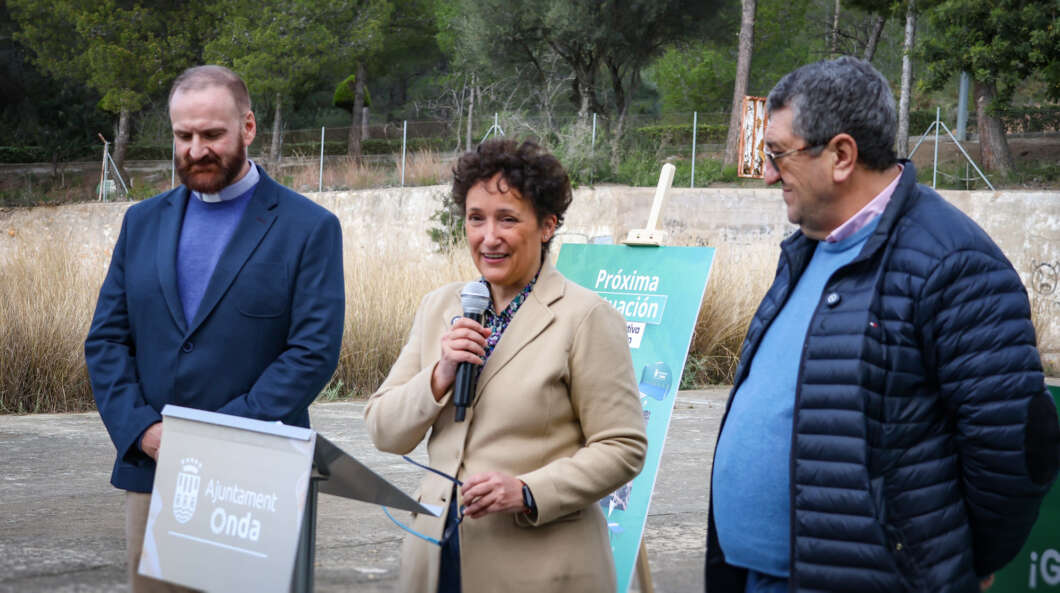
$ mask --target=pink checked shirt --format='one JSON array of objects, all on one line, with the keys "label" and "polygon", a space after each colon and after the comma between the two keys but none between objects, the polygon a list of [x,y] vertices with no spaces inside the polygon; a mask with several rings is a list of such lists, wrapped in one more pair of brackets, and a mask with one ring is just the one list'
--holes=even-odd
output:
[{"label": "pink checked shirt", "polygon": [[900,179],[903,166],[899,164],[899,175],[872,200],[859,211],[845,222],[835,229],[825,238],[826,242],[833,243],[838,242],[862,229],[877,216],[881,214],[889,202]]}]

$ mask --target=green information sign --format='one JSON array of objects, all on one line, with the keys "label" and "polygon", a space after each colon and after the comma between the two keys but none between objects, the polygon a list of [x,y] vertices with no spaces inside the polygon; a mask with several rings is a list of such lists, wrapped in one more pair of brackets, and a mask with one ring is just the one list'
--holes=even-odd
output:
[{"label": "green information sign", "polygon": [[600,503],[607,519],[617,575],[618,592],[627,592],[632,577],[675,399],[714,256],[714,249],[707,247],[647,247],[569,244],[562,246],[556,267],[569,279],[596,292],[625,316],[634,368],[639,379],[639,388],[649,443],[644,467],[639,476]]},{"label": "green information sign", "polygon": [[[1060,593],[1060,484],[1055,484],[1044,500],[1040,510],[1040,514],[1022,550],[1010,564],[996,574],[995,584],[989,591],[993,593],[1055,592]],[[1049,390],[1060,408],[1060,385],[1050,385]]]}]

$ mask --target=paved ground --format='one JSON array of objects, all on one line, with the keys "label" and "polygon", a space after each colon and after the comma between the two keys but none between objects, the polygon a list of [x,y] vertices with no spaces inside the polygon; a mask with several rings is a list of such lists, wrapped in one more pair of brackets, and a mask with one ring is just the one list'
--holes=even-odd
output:
[{"label": "paved ground", "polygon": [[[110,487],[108,480],[114,451],[97,414],[0,416],[0,593],[85,593],[127,591],[124,574],[123,493]],[[679,393],[645,531],[655,590],[660,593],[701,592],[709,467],[727,389]],[[374,506],[321,494],[318,523],[316,590],[322,593],[357,592],[383,593],[396,590],[401,532]],[[421,474],[398,457],[376,452],[364,431],[362,402],[315,404],[310,411],[316,430],[410,493]],[[422,446],[417,456],[425,459]]]}]

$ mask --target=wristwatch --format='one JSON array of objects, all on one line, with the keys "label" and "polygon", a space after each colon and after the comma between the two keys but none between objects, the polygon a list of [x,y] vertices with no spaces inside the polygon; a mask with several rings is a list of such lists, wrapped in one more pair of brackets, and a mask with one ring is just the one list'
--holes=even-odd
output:
[{"label": "wristwatch", "polygon": [[523,483],[522,488],[522,495],[524,507],[526,509],[524,512],[532,522],[537,519],[537,506],[529,486]]}]

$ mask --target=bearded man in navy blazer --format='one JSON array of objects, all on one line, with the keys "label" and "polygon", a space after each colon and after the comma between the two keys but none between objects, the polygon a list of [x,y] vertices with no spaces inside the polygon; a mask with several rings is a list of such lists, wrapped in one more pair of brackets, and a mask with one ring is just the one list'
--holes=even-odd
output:
[{"label": "bearded man in navy blazer", "polygon": [[255,138],[256,126],[246,85],[234,72],[216,65],[188,69],[175,80],[168,101],[182,186],[128,208],[85,344],[86,360],[99,412],[117,451],[110,483],[126,492],[126,529],[131,590],[173,590],[169,585],[136,574],[162,432],[160,411],[167,403],[304,427],[309,425],[308,407],[332,375],[337,364],[344,319],[344,292],[340,222],[331,212],[271,180],[261,168],[247,159],[247,148]]}]

